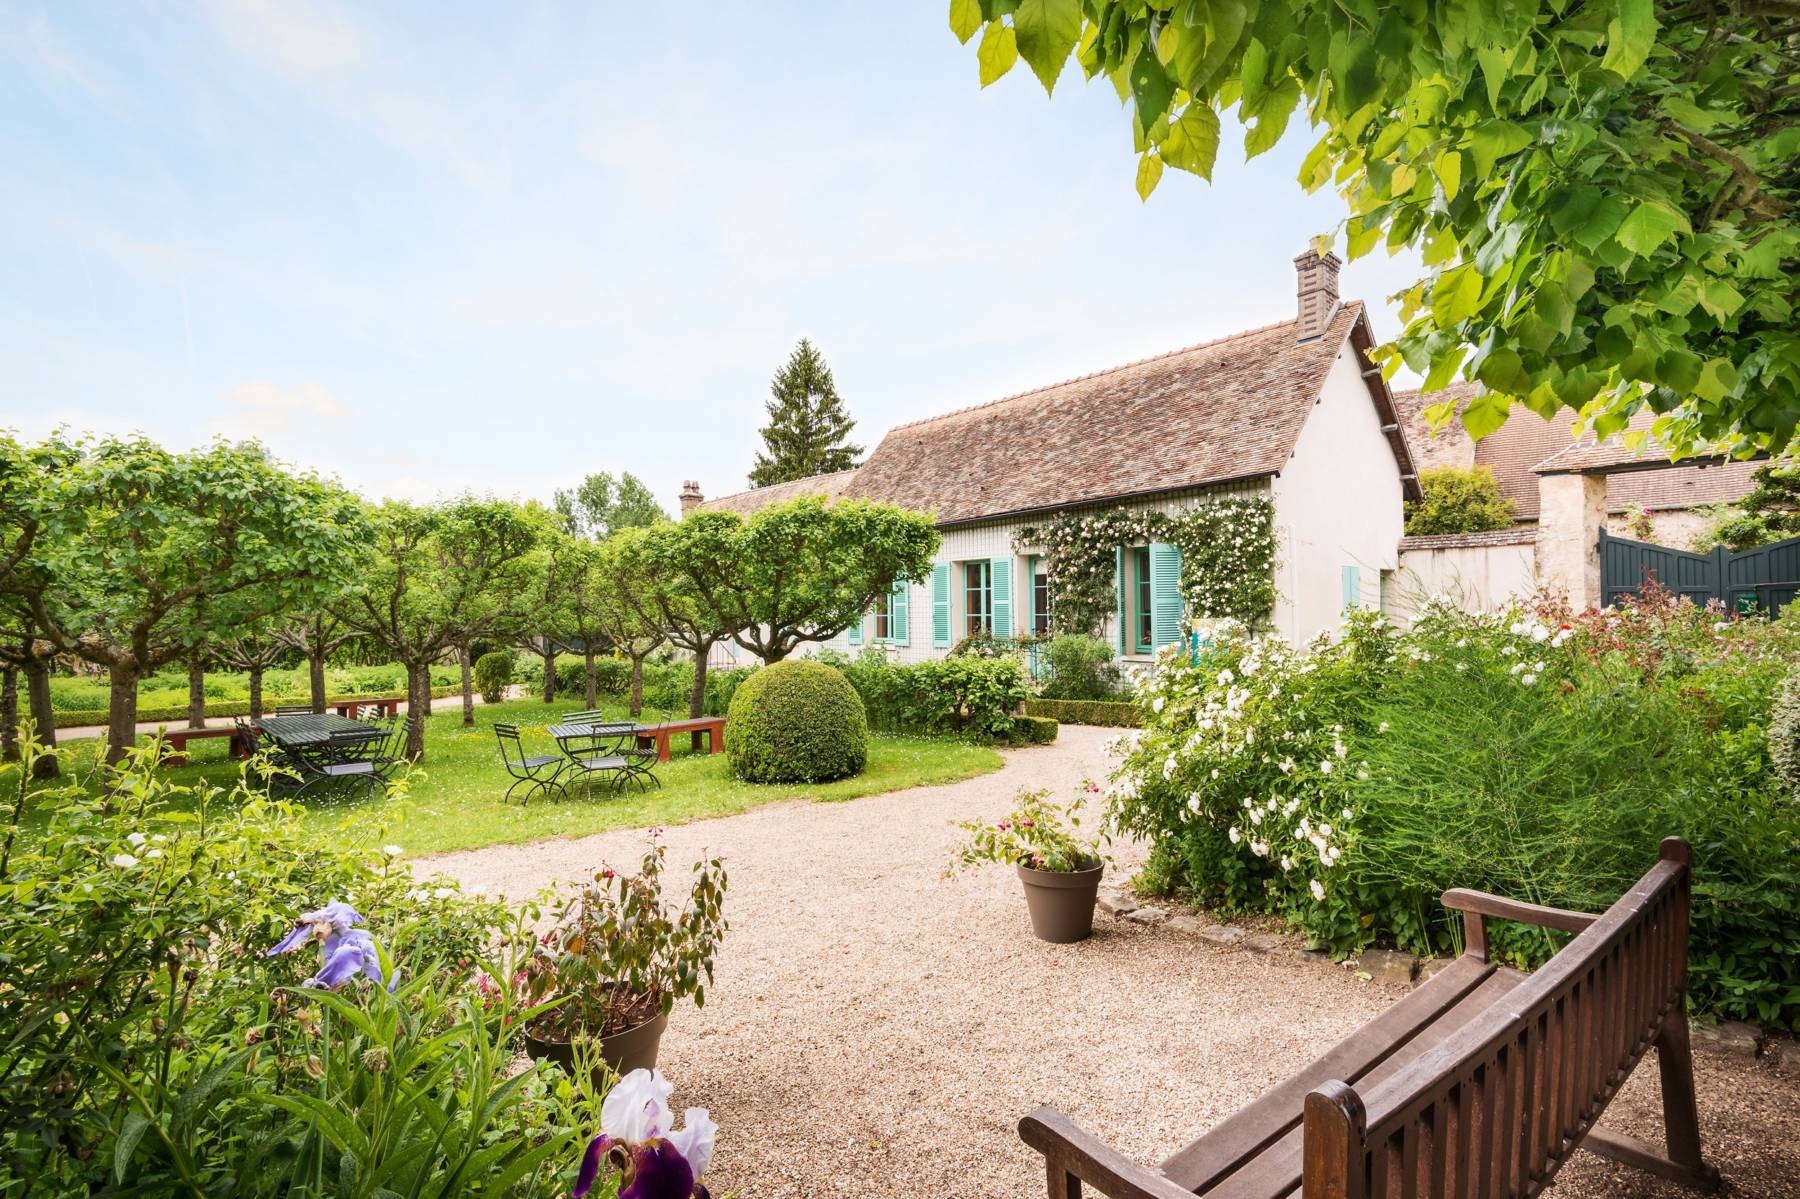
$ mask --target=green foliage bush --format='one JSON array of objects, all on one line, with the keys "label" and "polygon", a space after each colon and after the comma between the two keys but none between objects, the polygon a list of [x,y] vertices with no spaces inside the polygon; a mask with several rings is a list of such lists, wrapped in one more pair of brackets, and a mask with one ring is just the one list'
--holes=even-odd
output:
[{"label": "green foliage bush", "polygon": [[[1166,653],[1140,691],[1147,729],[1111,780],[1111,811],[1121,828],[1155,842],[1154,876],[1222,908],[1283,914],[1332,952],[1346,954],[1378,940],[1419,952],[1455,952],[1461,929],[1435,902],[1443,890],[1463,885],[1575,910],[1602,911],[1651,865],[1664,835],[1687,837],[1695,855],[1689,997],[1698,1011],[1792,1029],[1800,1019],[1800,811],[1777,780],[1766,733],[1776,693],[1800,649],[1800,626],[1754,618],[1731,620],[1661,595],[1613,611],[1576,613],[1549,601],[1475,617],[1432,602],[1410,631],[1400,632],[1369,613],[1354,617],[1341,641],[1302,648],[1223,631],[1204,661]],[[1494,951],[1523,966],[1541,964],[1560,942],[1542,930],[1497,924]]]},{"label": "green foliage bush", "polygon": [[[60,709],[55,712],[57,728],[100,726],[106,724],[109,715],[106,708],[92,709]],[[136,719],[142,723],[168,723],[185,722],[189,713],[184,700],[180,705],[157,707],[139,706]],[[209,700],[206,709],[209,719],[223,719],[248,715],[250,706],[246,699],[215,702]],[[328,692],[327,703],[355,699],[390,698],[406,698],[403,688],[344,694]],[[439,698],[460,694],[460,684],[433,685],[432,696]],[[276,697],[264,694],[264,713],[272,711],[277,702],[285,702],[290,698],[303,702],[310,696]]]},{"label": "green foliage bush", "polygon": [[1022,715],[1015,718],[1015,727],[1023,743],[1040,745],[1053,743],[1057,737],[1060,726],[1056,720],[1040,716]]},{"label": "green foliage bush", "polygon": [[868,722],[861,698],[839,670],[820,661],[786,660],[756,670],[737,687],[729,709],[726,753],[736,776],[746,781],[763,783],[828,781],[860,774],[867,756]]},{"label": "green foliage bush", "polygon": [[1423,498],[1405,503],[1405,534],[1410,535],[1456,534],[1511,529],[1515,519],[1515,504],[1504,496],[1490,467],[1478,465],[1469,467],[1442,467],[1423,470],[1418,474]]},{"label": "green foliage bush", "polygon": [[[51,679],[52,707],[59,714],[58,727],[104,722],[109,696],[106,677],[58,675]],[[397,664],[327,668],[326,676],[327,695],[338,698],[398,695],[405,691],[404,670]],[[188,694],[185,670],[163,670],[140,681],[138,693],[139,713],[141,720],[185,719]],[[227,703],[241,705],[236,714],[247,713],[248,681],[245,672],[209,671],[205,677],[209,713],[228,714]],[[306,701],[311,695],[308,669],[304,666],[271,670],[263,674],[263,697],[266,705]],[[456,689],[460,683],[460,670],[453,664],[433,666],[430,671],[433,687]],[[79,715],[80,719],[64,720],[64,713]],[[167,716],[150,714],[162,712],[173,713]]]},{"label": "green foliage bush", "polygon": [[1043,652],[1051,677],[1041,691],[1045,698],[1072,700],[1100,700],[1117,698],[1121,690],[1121,677],[1112,646],[1099,638],[1081,634],[1065,634],[1052,639]]},{"label": "green foliage bush", "polygon": [[507,691],[513,682],[515,659],[511,650],[495,650],[482,655],[474,662],[472,670],[474,684],[486,703],[498,703],[505,699]]},{"label": "green foliage bush", "polygon": [[[524,1007],[511,984],[531,945],[529,915],[464,895],[447,880],[418,881],[401,859],[383,850],[330,848],[301,829],[296,812],[248,789],[187,791],[156,769],[147,750],[134,750],[105,798],[70,788],[14,795],[0,853],[0,998],[0,1179],[30,1179],[46,1195],[322,1195],[321,1178],[438,1199],[471,1193],[544,1198],[566,1192],[592,1093],[545,1067],[507,1084]],[[262,953],[294,928],[296,916],[334,899],[354,899],[396,991],[357,978],[330,992],[298,988],[321,964],[314,947],[271,959]]]},{"label": "green foliage bush", "polygon": [[1063,723],[1109,727],[1139,727],[1143,717],[1135,702],[1094,700],[1082,701],[1037,698],[1025,701],[1024,710],[1030,716],[1049,718]]},{"label": "green foliage bush", "polygon": [[891,662],[878,647],[871,647],[852,661],[838,654],[823,654],[820,659],[838,667],[862,699],[872,728],[889,733],[968,736],[979,740],[1002,741],[1014,739],[1016,715],[1029,692],[1022,666],[1014,658],[970,656],[928,660],[904,665]]}]

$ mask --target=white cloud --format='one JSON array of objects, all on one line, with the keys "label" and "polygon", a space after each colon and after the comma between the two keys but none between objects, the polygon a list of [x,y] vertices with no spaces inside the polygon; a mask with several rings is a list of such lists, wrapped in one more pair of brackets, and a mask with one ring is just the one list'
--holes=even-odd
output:
[{"label": "white cloud", "polygon": [[355,68],[367,60],[368,40],[362,29],[346,14],[321,4],[299,5],[279,3],[274,0],[212,0],[207,6],[217,29],[236,47],[267,62],[291,79],[304,80],[341,73]]},{"label": "white cloud", "polygon": [[314,434],[341,426],[347,413],[345,406],[327,389],[317,384],[305,383],[285,388],[268,381],[252,381],[227,390],[221,397],[229,407],[210,422],[211,431],[224,435],[272,440],[298,433]]}]

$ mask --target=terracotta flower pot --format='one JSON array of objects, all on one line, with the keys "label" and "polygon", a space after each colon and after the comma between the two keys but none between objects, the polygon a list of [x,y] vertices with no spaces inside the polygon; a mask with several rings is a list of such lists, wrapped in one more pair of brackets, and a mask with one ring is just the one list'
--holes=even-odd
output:
[{"label": "terracotta flower pot", "polygon": [[1091,934],[1098,887],[1105,866],[1070,872],[1061,872],[1033,869],[1019,864],[1017,871],[1023,883],[1033,931],[1040,939],[1055,943],[1070,943],[1086,938]]},{"label": "terracotta flower pot", "polygon": [[[660,1013],[637,1026],[600,1038],[600,1054],[606,1065],[618,1074],[625,1075],[636,1069],[653,1069],[656,1065],[661,1037],[667,1026],[667,1015]],[[527,1052],[533,1059],[554,1061],[572,1076],[575,1069],[575,1056],[572,1041],[540,1037],[528,1031],[525,1037]]]}]

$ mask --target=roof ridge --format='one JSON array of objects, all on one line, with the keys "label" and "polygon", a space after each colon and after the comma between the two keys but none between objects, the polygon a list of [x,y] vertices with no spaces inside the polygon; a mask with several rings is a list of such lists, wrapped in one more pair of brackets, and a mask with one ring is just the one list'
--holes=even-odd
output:
[{"label": "roof ridge", "polygon": [[[1075,383],[1090,380],[1145,364],[1220,345],[1298,323],[1298,319],[1288,319],[1241,331],[1187,346],[1123,363],[1010,394],[998,398],[891,426],[889,433],[946,419],[1050,391]],[[1340,311],[1362,308],[1361,300],[1351,300],[1340,303]]]},{"label": "roof ridge", "polygon": [[702,502],[710,503],[746,495],[776,487],[788,486],[813,480],[832,478],[842,475],[855,473],[861,464],[840,471],[824,472],[799,478],[761,486],[748,488],[732,493],[709,497]]}]

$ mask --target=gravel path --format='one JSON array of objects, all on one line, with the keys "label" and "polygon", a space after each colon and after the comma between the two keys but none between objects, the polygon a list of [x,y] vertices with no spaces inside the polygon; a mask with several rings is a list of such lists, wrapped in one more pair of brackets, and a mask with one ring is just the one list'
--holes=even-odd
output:
[{"label": "gravel path", "polygon": [[[708,1179],[714,1193],[751,1199],[830,1196],[1042,1196],[1041,1161],[1016,1139],[1015,1120],[1040,1103],[1053,1103],[1139,1161],[1158,1160],[1307,1062],[1400,994],[1298,954],[1215,948],[1190,932],[1099,918],[1092,940],[1056,947],[1031,937],[1017,878],[998,866],[947,879],[941,874],[962,817],[997,818],[1019,787],[1049,787],[1066,798],[1083,778],[1103,775],[1105,730],[1065,726],[1056,745],[1008,752],[1006,769],[980,778],[835,804],[789,803],[667,830],[671,861],[679,865],[710,849],[726,855],[731,878],[727,907],[732,923],[706,1009],[678,1008],[662,1046],[661,1067],[676,1085],[676,1105],[706,1105],[721,1125],[719,1153]],[[1701,1114],[1711,1153],[1741,1196],[1800,1195],[1800,1083],[1762,1067],[1701,1056]],[[548,883],[635,861],[642,834],[616,831],[592,837],[445,855],[418,864],[523,899]],[[1559,1196],[1681,1195],[1685,1193],[1578,1153],[1552,1192]],[[1639,1070],[1605,1122],[1651,1140],[1657,1132],[1654,1068]],[[1142,854],[1131,846],[1118,851],[1114,877],[1124,878]]]}]

